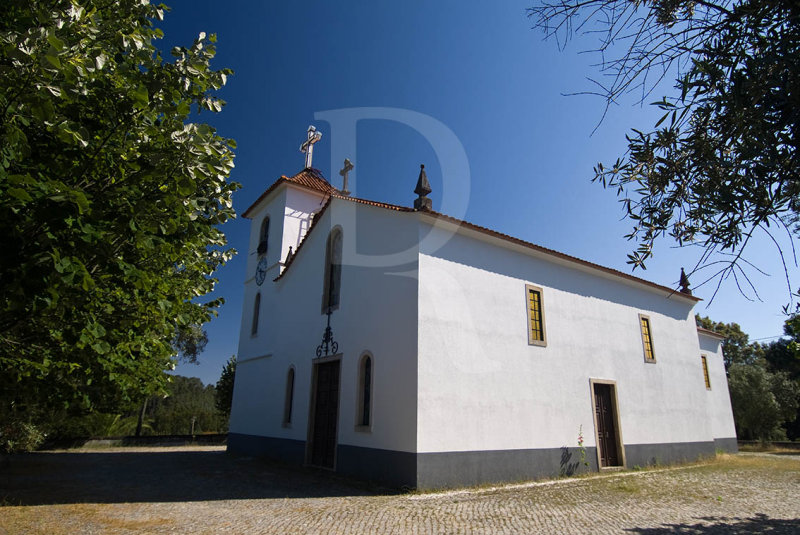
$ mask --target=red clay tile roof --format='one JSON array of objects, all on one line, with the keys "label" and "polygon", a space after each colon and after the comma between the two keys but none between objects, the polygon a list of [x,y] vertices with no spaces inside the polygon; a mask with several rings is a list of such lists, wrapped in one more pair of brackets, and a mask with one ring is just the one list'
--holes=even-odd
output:
[{"label": "red clay tile roof", "polygon": [[[280,280],[290,267],[307,238],[315,227],[317,222],[329,205],[333,197],[348,201],[401,212],[417,212],[423,215],[438,219],[525,247],[532,250],[592,269],[597,270],[668,293],[673,294],[697,302],[702,299],[632,275],[528,242],[512,236],[505,234],[433,211],[420,211],[407,207],[342,195],[332,186],[327,182],[319,171],[308,167],[293,177],[283,176],[277,181],[244,213],[242,217],[247,217],[249,211],[281,183],[286,182],[291,182],[304,187],[328,194],[329,198],[321,210],[317,212],[309,229],[280,274],[274,280]],[[717,335],[712,330],[703,334]]]},{"label": "red clay tile roof", "polygon": [[338,193],[333,193],[332,196],[341,199],[353,202],[396,211],[407,212],[415,212],[413,208],[381,202],[358,198],[349,196],[345,196]]},{"label": "red clay tile roof", "polygon": [[306,168],[291,177],[282,176],[277,180],[253,203],[243,212],[242,217],[249,218],[252,210],[264,199],[281,184],[286,183],[290,183],[315,191],[325,194],[330,194],[336,191],[334,187],[327,181],[319,170],[312,168]]},{"label": "red clay tile roof", "polygon": [[286,178],[287,180],[296,184],[325,193],[332,193],[337,190],[327,181],[319,170],[312,168],[305,168],[294,176]]}]

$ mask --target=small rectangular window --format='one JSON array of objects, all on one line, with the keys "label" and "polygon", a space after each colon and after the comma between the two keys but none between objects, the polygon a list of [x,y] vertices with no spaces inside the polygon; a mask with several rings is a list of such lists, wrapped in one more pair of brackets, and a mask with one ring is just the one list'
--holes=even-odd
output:
[{"label": "small rectangular window", "polygon": [[656,360],[653,346],[652,333],[649,317],[639,314],[640,323],[642,340],[645,360],[647,362],[655,362]]},{"label": "small rectangular window", "polygon": [[546,346],[546,337],[544,317],[543,292],[541,288],[530,285],[526,285],[526,296],[529,345],[533,345]]},{"label": "small rectangular window", "polygon": [[711,388],[709,372],[708,367],[707,358],[705,355],[701,355],[702,366],[704,378],[706,389],[710,390]]},{"label": "small rectangular window", "polygon": [[269,217],[265,217],[262,223],[259,238],[259,243],[257,248],[257,252],[260,257],[266,254],[268,248],[269,226],[270,221]]},{"label": "small rectangular window", "polygon": [[285,399],[283,421],[283,427],[289,427],[291,423],[292,417],[293,398],[294,388],[295,371],[294,367],[290,367],[287,373],[287,378],[285,394]]},{"label": "small rectangular window", "polygon": [[373,373],[372,356],[367,354],[362,357],[359,369],[359,388],[358,409],[356,421],[356,431],[369,431],[371,424],[372,388],[373,378]]},{"label": "small rectangular window", "polygon": [[261,298],[260,293],[257,293],[255,297],[253,311],[251,330],[251,335],[253,336],[257,335],[259,323],[260,307],[260,302]]},{"label": "small rectangular window", "polygon": [[342,232],[340,227],[336,227],[329,235],[326,248],[325,267],[325,279],[323,282],[322,314],[326,314],[329,310],[335,310],[339,308],[340,300],[342,261]]}]

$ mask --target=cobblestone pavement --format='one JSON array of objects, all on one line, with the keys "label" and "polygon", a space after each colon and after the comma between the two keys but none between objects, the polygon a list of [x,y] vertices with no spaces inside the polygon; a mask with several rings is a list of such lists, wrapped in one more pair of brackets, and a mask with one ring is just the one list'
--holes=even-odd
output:
[{"label": "cobblestone pavement", "polygon": [[399,494],[322,473],[228,455],[219,447],[194,448],[132,448],[79,452],[44,452],[0,460],[0,534],[114,534],[147,533],[384,534],[627,533],[653,535],[672,533],[689,534],[800,533],[800,461],[794,456],[738,456],[705,465],[551,481],[500,487],[489,487],[423,494],[419,493]]}]

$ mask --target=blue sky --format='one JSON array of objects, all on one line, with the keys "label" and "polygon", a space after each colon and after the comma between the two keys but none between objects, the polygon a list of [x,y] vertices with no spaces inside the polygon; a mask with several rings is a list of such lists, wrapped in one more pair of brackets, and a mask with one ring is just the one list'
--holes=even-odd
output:
[{"label": "blue sky", "polygon": [[[612,110],[592,136],[605,104],[599,97],[563,95],[592,88],[587,78],[598,74],[592,65],[598,58],[579,52],[590,47],[592,42],[573,41],[564,52],[534,29],[524,10],[532,1],[408,1],[397,3],[366,1],[244,2],[221,3],[202,0],[173,0],[165,21],[159,25],[165,32],[164,51],[177,44],[189,45],[201,30],[219,36],[214,68],[228,67],[236,71],[220,95],[228,103],[221,114],[199,116],[239,144],[232,178],[244,187],[235,195],[235,208],[240,214],[281,174],[291,175],[303,168],[303,155],[297,151],[310,123],[324,133],[314,152],[314,165],[338,187],[340,158],[332,165],[330,124],[314,118],[316,113],[346,108],[389,107],[428,115],[451,129],[464,149],[469,167],[468,176],[443,178],[436,152],[420,133],[403,124],[382,120],[363,120],[358,125],[354,176],[356,196],[411,206],[420,162],[425,164],[433,190],[434,209],[441,209],[444,195],[468,192],[466,212],[451,215],[606,266],[630,272],[625,256],[634,246],[623,238],[633,225],[622,219],[622,208],[614,193],[590,182],[596,162],[613,162],[626,149],[625,134],[633,127],[650,129],[659,115],[658,110],[639,106],[635,95]],[[709,307],[712,284],[694,292],[704,300],[695,309],[719,321],[738,322],[753,340],[780,335],[784,318],[780,308],[791,300],[776,248],[763,239],[753,245],[749,258],[770,275],[752,274],[763,301],[748,301],[729,280]],[[237,351],[246,255],[240,254],[220,271],[217,293],[227,300],[218,317],[207,326],[209,342],[199,365],[180,364],[175,372],[215,383],[227,358]],[[636,270],[635,275],[674,287],[681,268],[694,266],[699,250],[678,250],[666,239],[660,243],[646,271]],[[246,254],[250,222],[240,218],[223,227],[232,247]],[[797,286],[798,268],[790,266],[793,286]],[[658,95],[671,90],[668,83]]]}]

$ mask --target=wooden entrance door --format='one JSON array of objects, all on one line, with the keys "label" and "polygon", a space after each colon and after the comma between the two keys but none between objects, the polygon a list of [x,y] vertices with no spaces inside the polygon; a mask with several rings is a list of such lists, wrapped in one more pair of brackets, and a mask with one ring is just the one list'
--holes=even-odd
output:
[{"label": "wooden entrance door", "polygon": [[616,466],[620,466],[618,450],[618,446],[615,408],[613,402],[613,385],[608,384],[594,383],[595,415],[597,435],[597,446],[599,451],[600,467]]},{"label": "wooden entrance door", "polygon": [[314,402],[314,412],[312,420],[312,430],[310,464],[321,467],[334,469],[335,455],[337,443],[337,430],[339,390],[340,361],[336,360],[315,365],[316,379]]}]

